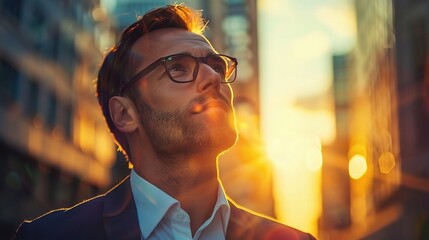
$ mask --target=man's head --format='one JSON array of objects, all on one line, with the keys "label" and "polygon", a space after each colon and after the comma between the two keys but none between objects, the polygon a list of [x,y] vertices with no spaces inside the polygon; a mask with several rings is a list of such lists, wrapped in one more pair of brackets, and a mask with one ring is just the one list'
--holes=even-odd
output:
[{"label": "man's head", "polygon": [[[99,71],[97,85],[97,96],[108,125],[114,135],[119,148],[129,156],[130,152],[130,145],[127,140],[127,134],[137,129],[122,128],[123,117],[120,112],[124,112],[128,106],[132,109],[131,117],[138,115],[140,126],[155,148],[159,151],[179,150],[184,148],[189,149],[192,145],[197,148],[216,138],[221,140],[222,136],[214,136],[217,130],[205,137],[202,133],[207,132],[207,125],[219,122],[225,123],[224,119],[219,119],[222,114],[212,114],[213,123],[208,122],[209,119],[194,119],[195,115],[208,109],[221,108],[233,117],[233,111],[231,106],[232,93],[229,84],[220,84],[235,79],[236,60],[227,56],[217,54],[207,40],[201,34],[205,26],[200,13],[182,5],[170,5],[147,13],[123,32],[119,41],[106,56]],[[225,149],[232,145],[231,137],[225,136]],[[230,129],[234,126],[224,126],[220,128]],[[183,144],[174,144],[180,139]],[[184,70],[183,63],[190,68]],[[228,132],[219,131],[218,135]]]}]

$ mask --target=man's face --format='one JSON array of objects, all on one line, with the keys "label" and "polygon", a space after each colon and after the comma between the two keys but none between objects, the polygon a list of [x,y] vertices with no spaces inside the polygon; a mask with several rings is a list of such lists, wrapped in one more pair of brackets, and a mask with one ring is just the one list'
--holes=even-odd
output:
[{"label": "man's face", "polygon": [[[219,153],[234,145],[236,139],[235,118],[232,106],[232,90],[229,84],[220,83],[221,76],[207,64],[200,63],[198,74],[194,82],[186,83],[176,83],[170,80],[166,73],[164,67],[160,66],[138,81],[136,85],[139,92],[139,98],[134,100],[140,117],[142,130],[142,148],[145,142],[149,142],[156,152],[166,154],[181,154],[213,151]],[[144,36],[133,45],[132,51],[142,56],[143,62],[137,67],[136,73],[161,57],[179,53],[187,53],[196,57],[204,57],[215,52],[206,39],[200,36],[184,30],[171,28],[169,29],[158,30]]]}]

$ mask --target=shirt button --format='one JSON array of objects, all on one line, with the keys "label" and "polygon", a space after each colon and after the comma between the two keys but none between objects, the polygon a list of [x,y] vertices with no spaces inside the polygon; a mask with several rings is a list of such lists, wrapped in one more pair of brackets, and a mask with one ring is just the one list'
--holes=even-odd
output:
[{"label": "shirt button", "polygon": [[186,217],[184,213],[180,212],[176,214],[176,218],[181,221],[183,221],[185,218]]}]

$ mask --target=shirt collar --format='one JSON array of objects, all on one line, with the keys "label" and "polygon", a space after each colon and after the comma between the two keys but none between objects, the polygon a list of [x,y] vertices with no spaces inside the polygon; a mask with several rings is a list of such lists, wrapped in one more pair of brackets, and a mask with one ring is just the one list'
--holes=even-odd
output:
[{"label": "shirt collar", "polygon": [[[132,191],[136,206],[139,223],[141,230],[144,239],[147,239],[159,223],[166,215],[169,210],[173,205],[180,206],[180,203],[175,199],[152,184],[141,177],[132,168],[130,179]],[[230,206],[228,202],[223,188],[221,183],[219,183],[217,200],[211,216],[200,228],[197,232],[200,232],[214,221],[221,221],[222,230],[225,235],[230,216]]]},{"label": "shirt collar", "polygon": [[171,206],[179,202],[158,188],[141,177],[132,169],[130,179],[131,183],[131,187],[137,210],[138,215],[139,225],[142,226],[146,226],[143,228],[141,227],[141,231],[144,239],[147,239],[158,224],[162,219]]},{"label": "shirt collar", "polygon": [[218,197],[215,206],[211,215],[209,219],[207,219],[199,229],[196,235],[202,234],[200,232],[209,225],[216,221],[220,221],[219,223],[215,223],[215,225],[222,227],[222,230],[225,237],[226,235],[226,231],[230,216],[230,206],[227,200],[223,187],[221,183],[219,183],[218,192]]}]

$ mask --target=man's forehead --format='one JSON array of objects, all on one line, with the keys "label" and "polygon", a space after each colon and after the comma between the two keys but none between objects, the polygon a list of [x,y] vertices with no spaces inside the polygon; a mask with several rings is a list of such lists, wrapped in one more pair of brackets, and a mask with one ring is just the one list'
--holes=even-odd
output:
[{"label": "man's forehead", "polygon": [[205,48],[212,49],[212,47],[210,43],[204,36],[193,33],[183,29],[173,28],[167,28],[154,31],[147,34],[138,39],[132,48],[141,52],[141,53],[158,51],[168,52],[169,50],[174,51],[175,49],[180,50],[185,50],[184,48],[191,47],[201,47]]},{"label": "man's forehead", "polygon": [[160,29],[149,33],[142,37],[143,38],[147,38],[150,40],[154,40],[167,41],[167,42],[172,38],[182,38],[190,40],[194,40],[206,42],[206,40],[203,36],[189,31],[184,29],[176,28],[163,28],[165,29]]}]

